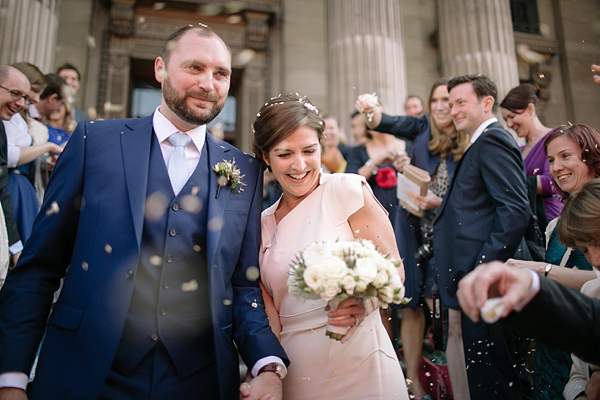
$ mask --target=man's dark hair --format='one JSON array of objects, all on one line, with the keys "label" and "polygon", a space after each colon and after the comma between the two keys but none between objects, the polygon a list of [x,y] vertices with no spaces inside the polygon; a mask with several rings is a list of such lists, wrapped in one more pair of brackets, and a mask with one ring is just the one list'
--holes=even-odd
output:
[{"label": "man's dark hair", "polygon": [[164,61],[165,65],[169,63],[170,56],[174,48],[177,46],[178,42],[184,34],[193,29],[198,36],[209,37],[215,36],[220,38],[222,41],[222,38],[215,32],[211,28],[204,24],[199,23],[197,24],[189,24],[178,29],[169,36],[166,41],[162,50],[161,57]]},{"label": "man's dark hair", "polygon": [[79,80],[81,81],[81,75],[77,67],[74,65],[68,62],[65,62],[65,63],[59,66],[56,71],[56,74],[61,74],[59,73],[63,70],[73,70],[75,71],[77,75]]},{"label": "man's dark hair", "polygon": [[65,94],[62,89],[67,85],[64,79],[57,74],[45,74],[46,82],[46,86],[40,95],[40,99],[45,99],[55,94],[57,95],[57,99],[60,100],[64,98]]},{"label": "man's dark hair", "polygon": [[359,115],[362,113],[357,110],[354,110],[351,115],[351,119],[352,119],[358,115]]},{"label": "man's dark hair", "polygon": [[471,83],[479,101],[484,97],[491,96],[494,101],[492,112],[496,113],[498,106],[498,91],[494,82],[484,75],[476,74],[478,75],[464,75],[455,77],[449,80],[447,88],[449,93],[455,86],[466,83]]}]

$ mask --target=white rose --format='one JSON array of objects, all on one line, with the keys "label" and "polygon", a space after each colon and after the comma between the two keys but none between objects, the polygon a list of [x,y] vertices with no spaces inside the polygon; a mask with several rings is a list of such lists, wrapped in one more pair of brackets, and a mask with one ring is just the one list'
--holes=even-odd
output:
[{"label": "white rose", "polygon": [[354,294],[354,290],[356,286],[356,282],[355,278],[351,275],[346,275],[342,281],[342,285],[348,295],[352,295]]},{"label": "white rose", "polygon": [[400,277],[399,274],[395,273],[396,274],[392,274],[389,282],[389,286],[393,289],[396,289],[403,288],[403,285]]},{"label": "white rose", "polygon": [[388,281],[388,273],[385,271],[380,271],[375,278],[372,283],[376,288],[380,288],[384,286]]},{"label": "white rose", "polygon": [[400,302],[405,296],[405,288],[406,287],[402,286],[399,291],[397,296],[398,296]]},{"label": "white rose", "polygon": [[348,273],[348,269],[345,262],[339,258],[334,256],[324,256],[320,261],[320,265],[323,277],[328,280],[333,280],[338,282],[342,280],[346,275]]},{"label": "white rose", "polygon": [[380,288],[378,291],[378,296],[380,300],[386,303],[391,303],[394,299],[394,290],[388,286],[386,287]]},{"label": "white rose", "polygon": [[307,285],[309,287],[314,291],[318,291],[323,284],[323,281],[319,269],[315,268],[307,268],[304,270],[303,277],[304,281]]},{"label": "white rose", "polygon": [[340,291],[341,290],[339,286],[337,281],[326,281],[324,287],[325,289],[320,295],[323,300],[328,301],[332,300]]},{"label": "white rose", "polygon": [[361,293],[364,292],[369,284],[370,283],[360,280],[356,282],[354,291],[357,293]]},{"label": "white rose", "polygon": [[367,284],[371,283],[374,280],[378,273],[377,266],[373,260],[369,258],[358,258],[356,262],[353,272],[354,276],[358,277],[359,281],[363,281]]}]

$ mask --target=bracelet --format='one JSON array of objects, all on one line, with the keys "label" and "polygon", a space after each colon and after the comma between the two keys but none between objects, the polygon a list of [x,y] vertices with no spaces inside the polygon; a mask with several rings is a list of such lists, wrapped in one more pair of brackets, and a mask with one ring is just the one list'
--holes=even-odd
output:
[{"label": "bracelet", "polygon": [[374,112],[368,112],[370,113],[366,113],[367,120],[368,124],[371,124],[374,116]]},{"label": "bracelet", "polygon": [[365,162],[364,166],[370,167],[372,170],[372,175],[373,175],[377,174],[378,170],[378,167],[373,163],[371,159],[369,159]]}]

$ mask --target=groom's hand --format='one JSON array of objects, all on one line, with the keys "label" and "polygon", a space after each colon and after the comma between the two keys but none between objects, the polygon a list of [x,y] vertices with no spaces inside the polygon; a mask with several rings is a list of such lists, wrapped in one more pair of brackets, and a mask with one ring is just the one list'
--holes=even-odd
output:
[{"label": "groom's hand", "polygon": [[0,400],[27,400],[28,398],[25,391],[21,389],[16,388],[4,387],[5,388],[0,388]]},{"label": "groom's hand", "polygon": [[273,372],[264,372],[250,381],[244,382],[240,387],[240,399],[247,400],[282,400],[282,382],[278,375]]}]

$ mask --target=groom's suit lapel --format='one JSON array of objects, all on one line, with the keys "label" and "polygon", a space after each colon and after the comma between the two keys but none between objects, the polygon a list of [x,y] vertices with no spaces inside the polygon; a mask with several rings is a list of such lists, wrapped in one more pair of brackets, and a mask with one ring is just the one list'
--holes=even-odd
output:
[{"label": "groom's suit lapel", "polygon": [[218,141],[207,131],[206,138],[206,143],[209,159],[209,177],[208,181],[209,187],[208,212],[207,219],[207,258],[209,269],[213,264],[214,258],[219,244],[222,233],[222,228],[224,225],[225,209],[231,193],[230,187],[223,187],[218,191],[217,175],[213,170],[214,165],[220,162],[232,160],[232,155],[228,154],[230,149],[223,145]]},{"label": "groom's suit lapel", "polygon": [[125,125],[124,130],[121,134],[121,143],[123,162],[129,198],[129,203],[137,241],[139,249],[142,236],[149,170],[150,150],[153,132],[152,121],[152,115],[142,119],[129,121]]}]

